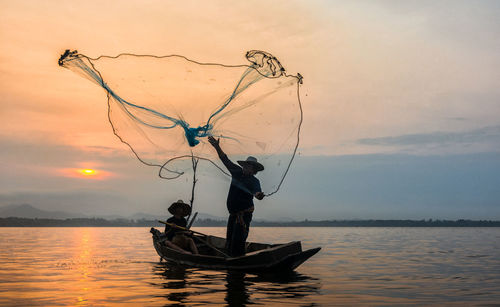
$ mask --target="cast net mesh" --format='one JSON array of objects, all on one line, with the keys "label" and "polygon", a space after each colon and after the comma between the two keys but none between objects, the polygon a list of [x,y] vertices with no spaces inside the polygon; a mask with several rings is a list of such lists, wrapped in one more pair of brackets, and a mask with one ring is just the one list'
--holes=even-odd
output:
[{"label": "cast net mesh", "polygon": [[200,158],[200,166],[207,172],[227,172],[219,160],[215,151],[207,141],[209,135],[220,139],[221,147],[233,161],[243,160],[250,155],[255,157],[265,166],[265,170],[258,174],[264,192],[269,195],[278,191],[289,169],[297,150],[302,119],[299,90],[302,79],[301,75],[288,75],[277,59],[270,54],[262,51],[250,51],[245,55],[249,63],[244,65],[229,65],[213,63],[200,63],[179,55],[160,56],[127,54],[91,58],[77,52],[68,50],[60,57],[59,64],[90,80],[103,88],[107,95],[108,117],[114,133],[122,142],[128,145],[137,158],[146,165],[159,168],[159,176],[166,179],[174,179],[180,177],[191,168],[191,157]]}]

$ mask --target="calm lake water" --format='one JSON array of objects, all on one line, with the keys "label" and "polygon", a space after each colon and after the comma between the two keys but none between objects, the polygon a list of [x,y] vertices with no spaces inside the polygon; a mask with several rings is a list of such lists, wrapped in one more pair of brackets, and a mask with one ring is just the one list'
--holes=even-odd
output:
[{"label": "calm lake water", "polygon": [[[160,263],[152,244],[149,228],[0,228],[0,305],[33,306],[81,305],[88,306],[132,305],[137,306],[192,306],[219,305],[242,306],[246,305],[283,306],[382,305],[444,305],[500,305],[500,228],[261,228],[253,227],[249,240],[272,243],[302,240],[304,249],[320,246],[324,249],[297,269],[295,275],[264,278],[253,275],[187,268]],[[225,228],[192,228],[208,234],[223,235]]]}]

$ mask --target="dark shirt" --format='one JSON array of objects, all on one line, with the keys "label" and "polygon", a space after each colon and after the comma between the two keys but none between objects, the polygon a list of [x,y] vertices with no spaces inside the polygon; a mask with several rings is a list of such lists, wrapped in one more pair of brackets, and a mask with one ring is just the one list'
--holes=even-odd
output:
[{"label": "dark shirt", "polygon": [[[174,227],[168,226],[170,225],[165,225],[165,233],[167,236],[168,240],[172,240],[172,239],[176,234],[178,232],[182,232],[183,230]],[[182,227],[187,227],[187,220],[183,217],[179,219],[174,216],[167,220],[168,223],[175,224]]]},{"label": "dark shirt", "polygon": [[227,199],[227,208],[230,213],[236,213],[254,206],[253,199],[255,193],[261,192],[261,188],[259,180],[254,175],[243,175],[243,169],[239,166],[230,161],[226,154],[220,156],[220,159],[232,175],[232,179]]}]

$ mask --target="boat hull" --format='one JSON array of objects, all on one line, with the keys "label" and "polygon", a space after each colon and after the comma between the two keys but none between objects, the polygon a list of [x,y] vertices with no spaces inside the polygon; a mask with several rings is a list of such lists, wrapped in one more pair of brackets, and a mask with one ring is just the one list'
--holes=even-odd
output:
[{"label": "boat hull", "polygon": [[[186,254],[177,251],[168,247],[163,244],[160,236],[152,230],[153,236],[153,244],[159,256],[163,259],[167,261],[189,266],[208,269],[219,270],[228,270],[241,271],[261,274],[262,273],[276,273],[295,270],[301,264],[318,252],[322,248],[314,248],[302,252],[301,242],[297,241],[281,244],[269,245],[271,244],[251,243],[247,243],[247,252],[244,256],[236,257],[228,257],[221,255],[206,255],[202,254],[198,255]],[[225,239],[213,236],[208,236],[204,238],[208,245],[222,249],[225,243]]]}]

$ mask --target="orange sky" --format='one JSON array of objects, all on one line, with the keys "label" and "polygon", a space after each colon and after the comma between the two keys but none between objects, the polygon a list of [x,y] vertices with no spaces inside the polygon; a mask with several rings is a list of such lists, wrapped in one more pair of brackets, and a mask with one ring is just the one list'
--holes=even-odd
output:
[{"label": "orange sky", "polygon": [[[0,104],[0,146],[7,148],[15,144],[33,149],[4,159],[4,171],[6,182],[29,169],[34,173],[57,169],[79,169],[78,163],[94,163],[112,174],[110,163],[116,157],[133,160],[129,151],[112,133],[106,117],[106,98],[102,88],[57,65],[58,56],[66,49],[76,49],[89,56],[114,55],[124,52],[161,55],[180,54],[199,61],[232,64],[245,64],[244,52],[254,49],[266,50],[276,56],[291,75],[300,72],[305,78],[301,89],[304,118],[300,149],[301,155],[337,155],[375,153],[449,154],[498,150],[498,144],[489,141],[466,144],[435,141],[435,136],[449,133],[459,135],[499,126],[500,102],[500,44],[499,9],[495,2],[481,2],[478,6],[464,2],[447,2],[423,1],[418,4],[378,1],[355,2],[349,1],[210,1],[12,1],[0,0]],[[44,155],[47,166],[36,162],[36,158]],[[425,145],[410,142],[415,134]]]},{"label": "orange sky", "polygon": [[[463,130],[496,123],[496,117],[490,111],[499,109],[497,104],[489,102],[481,108],[454,101],[452,96],[463,91],[473,94],[498,91],[498,72],[490,68],[499,60],[493,51],[475,45],[483,43],[478,37],[461,37],[472,41],[461,47],[462,40],[448,36],[444,41],[437,25],[449,31],[461,31],[447,28],[458,25],[446,20],[439,20],[442,8],[438,5],[421,10],[405,11],[401,8],[367,3],[355,5],[341,2],[274,2],[264,7],[243,2],[228,5],[217,1],[209,5],[188,1],[181,3],[158,1],[111,1],[104,4],[97,1],[76,2],[54,1],[1,1],[1,36],[3,51],[1,57],[1,78],[3,135],[15,135],[28,139],[43,137],[48,141],[82,147],[95,145],[120,146],[109,132],[105,117],[105,103],[102,90],[55,65],[58,56],[65,48],[74,48],[90,56],[128,52],[155,54],[182,54],[197,60],[238,64],[245,63],[244,54],[249,49],[259,49],[269,51],[279,58],[291,74],[299,72],[305,76],[302,92],[306,119],[302,146],[304,153],[323,154],[361,153],[375,150],[354,145],[356,139],[410,133]],[[465,117],[473,119],[468,123],[448,121],[443,117]]]}]

